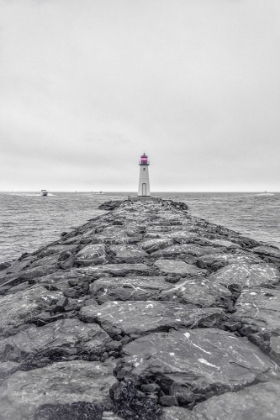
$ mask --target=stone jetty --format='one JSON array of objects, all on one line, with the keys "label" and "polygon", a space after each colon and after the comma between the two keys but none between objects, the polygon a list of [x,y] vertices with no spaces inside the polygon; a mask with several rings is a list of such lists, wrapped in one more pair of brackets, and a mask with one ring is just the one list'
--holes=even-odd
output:
[{"label": "stone jetty", "polygon": [[134,420],[269,420],[280,420],[280,250],[268,244],[258,242],[226,228],[192,216],[185,204],[161,199],[110,201],[102,206],[104,214],[69,232],[63,232],[60,239],[41,248],[33,253],[24,254],[15,262],[0,265],[0,420]]}]

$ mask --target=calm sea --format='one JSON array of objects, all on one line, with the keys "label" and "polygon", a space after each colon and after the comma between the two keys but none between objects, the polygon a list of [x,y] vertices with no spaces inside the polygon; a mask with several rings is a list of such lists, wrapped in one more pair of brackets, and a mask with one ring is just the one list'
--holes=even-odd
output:
[{"label": "calm sea", "polygon": [[[46,197],[33,193],[0,193],[0,262],[8,261],[18,258],[22,253],[35,251],[41,246],[59,238],[61,233],[84,223],[90,219],[105,212],[97,209],[103,201],[128,198],[129,193],[108,193],[101,195],[90,193],[60,193],[50,194]],[[157,193],[153,194],[165,199],[170,198],[174,200],[186,202],[189,206],[191,214],[240,232],[245,235],[254,239],[269,242],[280,247],[280,193],[270,194],[244,193]]]}]

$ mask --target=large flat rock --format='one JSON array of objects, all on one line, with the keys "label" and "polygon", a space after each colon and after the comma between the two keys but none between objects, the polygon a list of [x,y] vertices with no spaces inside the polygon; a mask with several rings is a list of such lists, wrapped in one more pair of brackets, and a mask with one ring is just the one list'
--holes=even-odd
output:
[{"label": "large flat rock", "polygon": [[212,245],[211,241],[208,239],[198,235],[189,231],[179,230],[181,231],[170,232],[172,233],[167,234],[167,236],[171,238],[175,243],[184,244],[189,244],[194,243],[192,244],[207,245]]},{"label": "large flat rock", "polygon": [[214,239],[210,240],[213,245],[219,247],[227,248],[228,249],[232,249],[241,248],[240,245],[237,244],[231,241],[223,239]]},{"label": "large flat rock", "polygon": [[148,257],[148,254],[137,246],[133,245],[113,245],[109,247],[111,248],[110,249],[115,255],[115,259],[117,262],[128,263],[134,263],[141,262],[144,258]]},{"label": "large flat rock", "polygon": [[101,278],[90,285],[90,291],[98,302],[103,303],[107,301],[134,301],[158,300],[162,291],[170,289],[170,283],[165,281],[164,277],[160,276],[157,277],[153,276],[148,277],[144,276],[137,276],[133,277],[129,277]]},{"label": "large flat rock", "polygon": [[152,253],[161,249],[168,247],[173,244],[173,240],[168,238],[161,238],[159,239],[153,239],[145,241],[142,245],[143,250],[144,250],[149,253]]},{"label": "large flat rock", "polygon": [[156,251],[152,254],[153,256],[170,257],[176,257],[180,256],[181,258],[185,257],[189,255],[197,257],[199,257],[203,255],[212,253],[216,250],[212,248],[214,247],[203,246],[192,244],[176,244],[178,245],[173,245],[161,250]]},{"label": "large flat rock", "polygon": [[[244,389],[236,392],[228,392],[222,395],[213,397],[206,401],[199,404],[191,411],[184,409],[169,408],[165,409],[161,420],[215,420],[219,419],[236,420],[278,420],[280,415],[280,382],[264,382]],[[170,416],[174,413],[174,417]]]},{"label": "large flat rock", "polygon": [[167,290],[162,291],[160,295],[160,300],[177,302],[184,303],[194,304],[202,307],[206,307],[217,306],[227,308],[232,308],[232,295],[230,291],[224,287],[219,284],[212,283],[206,279],[183,279]]},{"label": "large flat rock", "polygon": [[252,264],[234,263],[222,268],[215,273],[211,275],[209,279],[214,282],[221,284],[225,286],[236,285],[240,286],[242,288],[250,288],[256,286],[261,286],[277,284],[280,279],[280,274],[277,268],[272,264]]},{"label": "large flat rock", "polygon": [[215,270],[224,266],[232,264],[248,264],[246,265],[264,263],[264,261],[256,255],[249,253],[238,253],[234,254],[228,253],[218,253],[216,254],[208,254],[204,255],[199,258],[200,263],[206,266]]},{"label": "large flat rock", "polygon": [[46,308],[47,308],[59,299],[63,297],[63,294],[59,291],[50,291],[39,285],[35,285],[26,290],[0,297],[1,318],[0,335],[6,336],[14,334],[22,328],[26,328],[33,317],[38,315]]},{"label": "large flat rock", "polygon": [[[109,399],[109,389],[117,381],[113,374],[113,366],[109,364],[103,364],[99,362],[77,361],[54,363],[46,367],[25,372],[19,371],[15,373],[10,377],[6,379],[0,388],[0,398],[1,416],[6,420],[33,420],[36,412],[44,405],[48,404],[52,406],[85,402],[96,404],[106,404]],[[72,414],[74,418],[75,408],[73,405]],[[43,417],[37,417],[38,420]]]},{"label": "large flat rock", "polygon": [[123,350],[124,356],[123,363],[127,366],[131,366],[130,374],[136,378],[140,377],[159,384],[164,394],[174,396],[179,402],[184,400],[184,394],[187,395],[190,403],[229,391],[233,391],[252,384],[264,374],[273,377],[277,370],[274,363],[255,346],[246,339],[239,338],[232,334],[218,329],[208,328],[210,329],[183,329],[166,333],[157,333],[139,338],[124,346]]},{"label": "large flat rock", "polygon": [[161,273],[166,274],[170,274],[181,275],[184,277],[201,276],[201,275],[206,272],[204,270],[199,268],[194,265],[185,263],[184,261],[169,259],[158,259],[154,264],[159,270]]},{"label": "large flat rock", "polygon": [[280,259],[280,249],[266,245],[261,245],[263,246],[258,246],[253,248],[253,252],[260,255],[264,256],[268,256]]},{"label": "large flat rock", "polygon": [[132,264],[128,264],[122,263],[124,264],[111,264],[92,266],[77,269],[77,274],[87,277],[102,277],[106,274],[118,277],[118,276],[135,275],[149,275],[153,274],[153,270],[145,264],[140,263]]},{"label": "large flat rock", "polygon": [[187,305],[177,304],[170,302],[145,301],[125,302],[111,301],[113,302],[107,302],[98,307],[94,306],[83,307],[80,312],[80,319],[85,322],[97,322],[102,326],[106,324],[121,330],[122,334],[127,335],[133,334],[137,336],[150,333],[154,331],[166,331],[172,328],[184,326],[196,327],[206,325],[218,325],[222,320],[224,315],[222,310],[218,308],[202,308],[188,307]]},{"label": "large flat rock", "polygon": [[75,263],[79,265],[86,265],[84,266],[103,263],[106,261],[105,248],[104,244],[92,244],[86,246],[79,252],[77,254],[75,258]]},{"label": "large flat rock", "polygon": [[77,319],[61,319],[41,327],[32,326],[14,335],[1,340],[0,345],[0,359],[8,361],[12,361],[23,362],[31,365],[36,364],[39,359],[51,357],[51,360],[44,360],[50,363],[54,356],[65,359],[69,356],[79,355],[83,354],[90,358],[98,356],[104,351],[107,343],[111,340],[107,333],[97,324],[86,324]]},{"label": "large flat rock", "polygon": [[243,332],[250,336],[252,340],[267,352],[269,352],[271,357],[279,363],[280,363],[280,290],[264,288],[253,288],[248,290],[243,290],[239,298],[236,303],[236,311],[234,315],[240,319],[245,328],[243,326]]}]

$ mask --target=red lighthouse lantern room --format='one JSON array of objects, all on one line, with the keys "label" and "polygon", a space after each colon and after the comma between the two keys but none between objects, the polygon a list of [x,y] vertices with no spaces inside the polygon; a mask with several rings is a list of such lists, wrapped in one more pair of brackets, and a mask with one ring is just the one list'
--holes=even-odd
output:
[{"label": "red lighthouse lantern room", "polygon": [[140,162],[140,165],[149,165],[148,158],[148,157],[145,153],[141,156],[140,160],[141,158]]}]

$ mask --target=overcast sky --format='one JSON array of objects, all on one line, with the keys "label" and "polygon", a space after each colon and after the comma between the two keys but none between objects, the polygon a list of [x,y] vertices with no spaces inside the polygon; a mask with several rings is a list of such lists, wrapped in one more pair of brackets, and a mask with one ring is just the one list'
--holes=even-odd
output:
[{"label": "overcast sky", "polygon": [[34,191],[44,189],[51,191],[138,191],[139,157],[145,151],[151,161],[150,170],[151,191],[280,191],[280,0],[0,0],[0,190],[21,191]]}]

